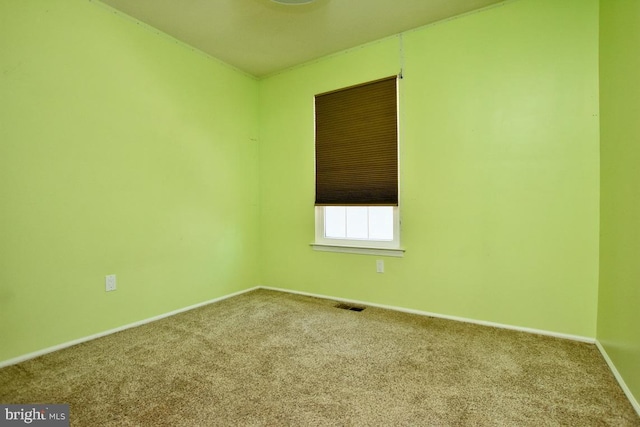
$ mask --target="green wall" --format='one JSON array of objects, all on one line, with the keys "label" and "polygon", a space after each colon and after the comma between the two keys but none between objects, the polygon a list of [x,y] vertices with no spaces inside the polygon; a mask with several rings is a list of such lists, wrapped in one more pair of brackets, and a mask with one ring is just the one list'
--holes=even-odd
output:
[{"label": "green wall", "polygon": [[[521,0],[406,33],[401,38],[392,37],[283,72],[260,82],[261,244],[262,285],[266,285],[593,338],[596,332],[599,237],[598,0]],[[309,246],[314,237],[314,177],[313,94],[396,74],[404,61],[404,78],[401,82],[401,206],[403,258],[385,258],[385,274],[376,274],[375,256],[317,252]]]},{"label": "green wall", "polygon": [[[257,81],[105,8],[87,0],[12,0],[0,2],[0,232],[0,361],[258,285]],[[105,274],[117,274],[119,290],[107,294],[104,287]]]},{"label": "green wall", "polygon": [[600,281],[597,337],[635,397],[640,402],[640,197],[640,79],[640,25],[640,2],[633,0],[600,0],[600,85],[601,113],[601,214]]}]

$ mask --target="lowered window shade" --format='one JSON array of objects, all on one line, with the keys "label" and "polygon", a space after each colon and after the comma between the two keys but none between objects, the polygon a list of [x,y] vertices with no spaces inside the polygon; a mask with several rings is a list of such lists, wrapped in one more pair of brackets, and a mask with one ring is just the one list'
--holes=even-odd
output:
[{"label": "lowered window shade", "polygon": [[316,135],[316,206],[345,205],[398,205],[397,95],[396,76],[391,77],[315,96]]}]

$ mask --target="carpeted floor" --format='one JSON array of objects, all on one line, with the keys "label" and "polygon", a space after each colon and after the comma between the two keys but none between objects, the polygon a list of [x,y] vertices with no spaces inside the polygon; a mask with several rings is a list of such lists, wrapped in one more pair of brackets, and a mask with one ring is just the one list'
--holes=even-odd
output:
[{"label": "carpeted floor", "polygon": [[0,370],[0,403],[70,403],[71,426],[325,426],[640,426],[640,420],[594,345],[368,307],[362,313],[334,307],[337,302],[265,290],[258,290],[143,326],[118,333]]}]

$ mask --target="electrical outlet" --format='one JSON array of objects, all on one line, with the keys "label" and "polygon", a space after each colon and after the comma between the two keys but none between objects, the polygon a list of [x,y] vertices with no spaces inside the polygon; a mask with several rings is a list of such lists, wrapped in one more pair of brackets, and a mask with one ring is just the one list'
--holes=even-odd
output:
[{"label": "electrical outlet", "polygon": [[382,260],[376,260],[376,269],[377,273],[384,273],[384,261]]},{"label": "electrical outlet", "polygon": [[105,287],[107,292],[114,291],[116,290],[116,276],[117,275],[113,274],[111,275],[107,275],[105,278]]}]

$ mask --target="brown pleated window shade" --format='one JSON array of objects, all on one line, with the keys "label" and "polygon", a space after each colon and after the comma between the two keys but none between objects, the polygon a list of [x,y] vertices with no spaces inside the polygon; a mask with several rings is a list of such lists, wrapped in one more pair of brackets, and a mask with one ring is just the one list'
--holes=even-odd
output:
[{"label": "brown pleated window shade", "polygon": [[315,96],[316,135],[316,205],[398,205],[398,154],[397,142],[398,136],[396,76],[383,79]]}]

